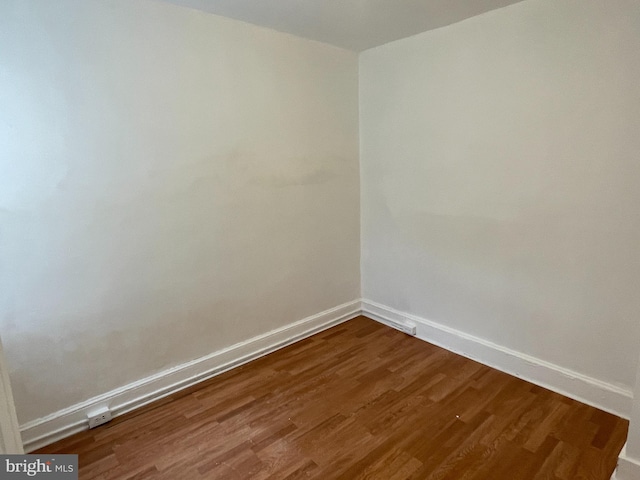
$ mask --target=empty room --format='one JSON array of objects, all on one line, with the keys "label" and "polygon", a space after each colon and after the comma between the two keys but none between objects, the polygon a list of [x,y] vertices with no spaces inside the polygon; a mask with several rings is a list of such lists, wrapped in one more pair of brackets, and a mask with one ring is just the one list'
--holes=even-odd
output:
[{"label": "empty room", "polygon": [[640,480],[640,1],[625,0],[0,0],[0,478],[139,479]]}]

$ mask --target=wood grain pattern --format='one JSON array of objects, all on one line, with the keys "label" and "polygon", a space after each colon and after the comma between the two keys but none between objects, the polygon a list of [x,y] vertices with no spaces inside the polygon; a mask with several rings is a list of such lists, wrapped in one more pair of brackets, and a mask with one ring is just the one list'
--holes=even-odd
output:
[{"label": "wood grain pattern", "polygon": [[42,449],[40,453],[79,453],[81,479],[298,479],[473,480],[490,479],[609,480],[626,437],[629,422],[403,334],[362,316],[112,421],[103,427],[79,434]]}]

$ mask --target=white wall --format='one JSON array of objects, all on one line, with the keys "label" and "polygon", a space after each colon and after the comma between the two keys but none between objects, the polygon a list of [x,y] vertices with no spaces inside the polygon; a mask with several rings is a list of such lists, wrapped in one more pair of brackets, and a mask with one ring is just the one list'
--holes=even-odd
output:
[{"label": "white wall", "polygon": [[14,400],[12,392],[7,364],[4,355],[2,345],[0,342],[0,454],[20,454],[24,453],[23,445],[18,423]]},{"label": "white wall", "polygon": [[360,57],[360,140],[361,144],[363,297],[444,325],[597,379],[627,388],[633,385],[638,354],[640,299],[640,81],[640,3],[633,0],[529,0],[460,23],[366,51]]},{"label": "white wall", "polygon": [[144,0],[61,1],[4,0],[0,5],[0,327],[9,362],[19,417],[23,423],[148,375],[359,297],[358,67],[356,54],[276,32],[171,5]]},{"label": "white wall", "polygon": [[634,400],[631,413],[627,441],[623,447],[618,459],[617,467],[612,480],[636,480],[640,479],[640,363],[637,370],[635,386],[633,393]]}]

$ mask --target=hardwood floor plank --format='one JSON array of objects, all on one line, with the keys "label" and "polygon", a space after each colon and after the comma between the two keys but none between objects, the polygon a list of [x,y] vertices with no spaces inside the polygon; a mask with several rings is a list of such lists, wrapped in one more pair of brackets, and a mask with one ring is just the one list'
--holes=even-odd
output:
[{"label": "hardwood floor plank", "polygon": [[629,422],[406,335],[361,316],[123,416],[99,428],[79,434],[42,449],[39,453],[79,453],[81,479],[103,480],[200,479],[251,480],[339,479],[422,480],[609,480],[625,438]]}]

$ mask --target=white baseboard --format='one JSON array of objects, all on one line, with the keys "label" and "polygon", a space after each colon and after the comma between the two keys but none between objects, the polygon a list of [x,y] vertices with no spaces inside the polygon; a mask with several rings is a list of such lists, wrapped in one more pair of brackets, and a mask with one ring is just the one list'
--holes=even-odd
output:
[{"label": "white baseboard", "polygon": [[632,391],[585,375],[474,336],[452,328],[367,300],[362,299],[363,314],[382,323],[397,322],[411,322],[417,325],[417,337],[428,342],[477,361],[535,384],[627,419],[630,417],[633,396]]},{"label": "white baseboard", "polygon": [[627,457],[626,450],[626,444],[625,444],[618,459],[618,465],[611,479],[612,480],[640,480],[640,461]]},{"label": "white baseboard", "polygon": [[73,434],[88,429],[87,413],[101,407],[109,407],[114,417],[121,415],[233,368],[258,358],[321,331],[358,316],[361,312],[361,300],[355,300],[263,334],[192,361],[174,367],[64,409],[42,418],[27,423],[20,427],[25,451],[30,452]]},{"label": "white baseboard", "polygon": [[[126,413],[269,353],[362,314],[384,324],[413,322],[417,327],[417,337],[446,349],[582,402],[629,419],[632,401],[631,391],[504,347],[446,326],[367,300],[355,300],[202,357],[145,378],[20,426],[25,451],[30,452],[88,428],[87,413],[102,407],[109,407],[114,417]],[[621,455],[622,472],[636,467]],[[640,480],[640,476],[623,476],[618,472],[618,480]]]}]

